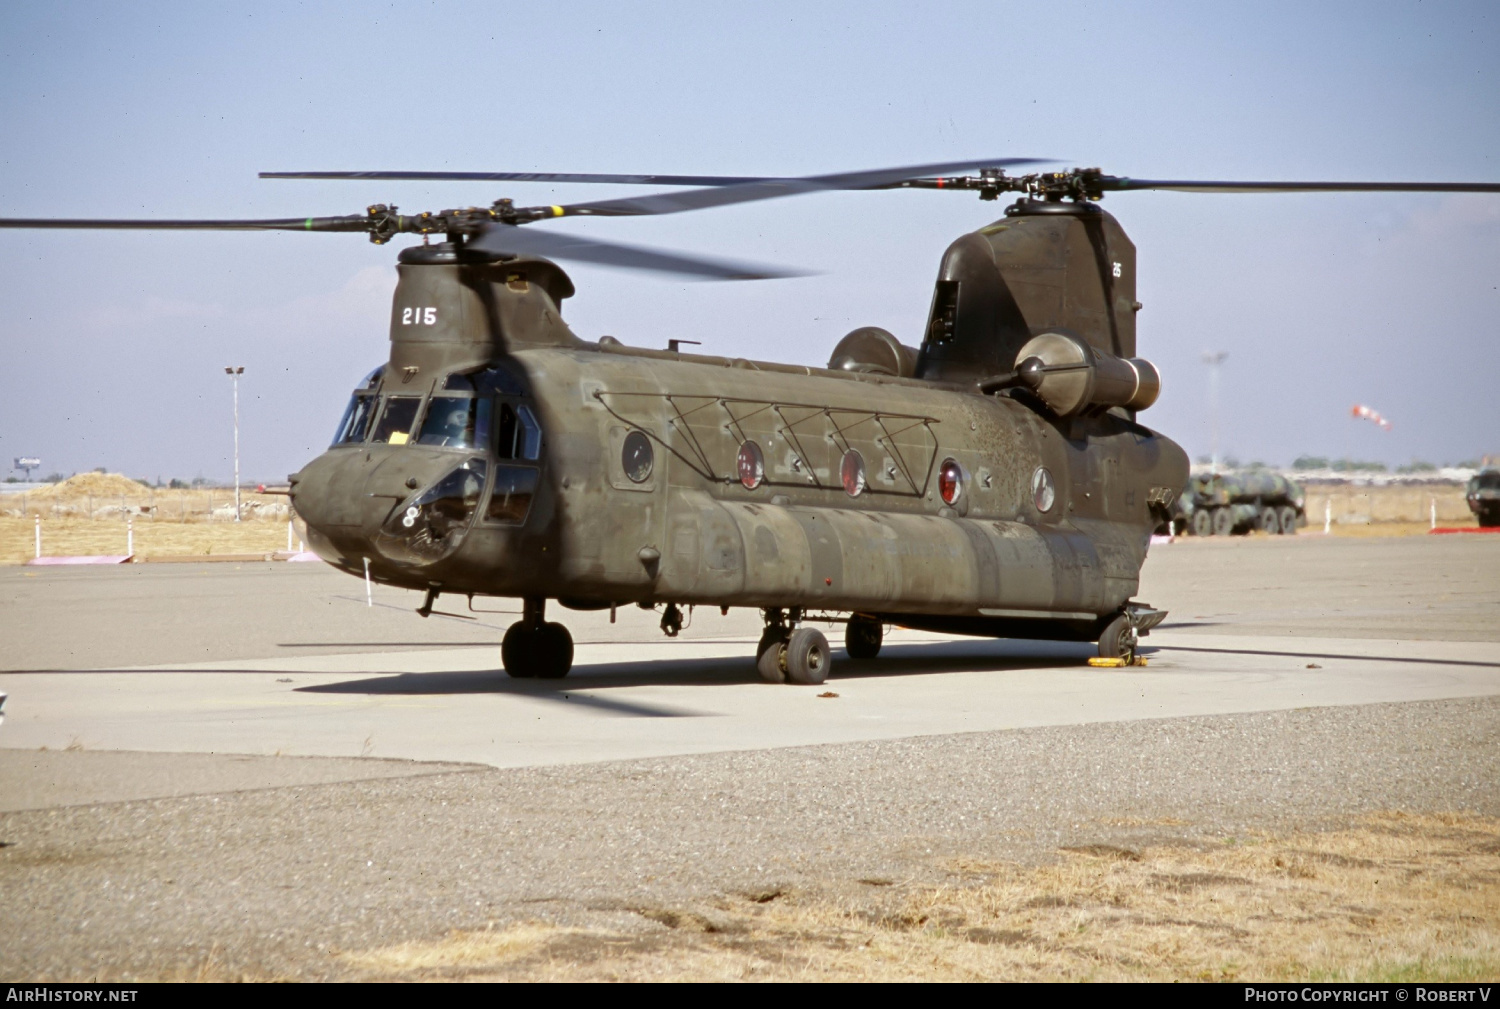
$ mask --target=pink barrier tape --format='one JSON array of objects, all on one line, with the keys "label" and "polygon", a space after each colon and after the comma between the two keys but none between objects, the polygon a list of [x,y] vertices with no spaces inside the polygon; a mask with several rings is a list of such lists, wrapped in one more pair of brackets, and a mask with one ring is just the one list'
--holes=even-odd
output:
[{"label": "pink barrier tape", "polygon": [[1461,534],[1489,534],[1493,533],[1500,534],[1500,527],[1438,527],[1430,529],[1429,535]]},{"label": "pink barrier tape", "polygon": [[288,562],[321,562],[322,558],[315,553],[307,551],[285,555],[282,559]]},{"label": "pink barrier tape", "polygon": [[33,558],[26,561],[27,566],[85,565],[121,564],[131,562],[134,555],[83,556],[62,556]]}]

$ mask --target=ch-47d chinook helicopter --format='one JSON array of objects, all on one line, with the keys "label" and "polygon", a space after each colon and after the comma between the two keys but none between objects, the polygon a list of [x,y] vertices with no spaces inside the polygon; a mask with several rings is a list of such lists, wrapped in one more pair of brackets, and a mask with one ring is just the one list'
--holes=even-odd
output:
[{"label": "ch-47d chinook helicopter", "polygon": [[[1104,193],[1146,189],[1197,192],[1500,191],[1500,184],[1129,180],[1090,169],[1012,176],[1005,171],[1032,159],[990,159],[804,178],[405,172],[267,173],[269,177],[611,183],[694,187],[674,193],[560,206],[494,205],[407,216],[384,204],[347,217],[236,221],[0,219],[0,227],[362,231],[378,244],[406,232],[424,239],[400,253],[387,360],[357,387],[330,448],[291,477],[290,495],[313,550],[336,568],[426,593],[424,616],[442,594],[520,597],[524,614],[503,639],[502,662],[510,676],[557,678],[569,672],[574,646],[566,628],[544,616],[548,599],[569,608],[660,607],[667,635],[681,629],[683,606],[756,607],[765,614],[756,667],[766,680],[821,683],[831,667],[829,643],[809,617],[843,619],[849,656],[874,658],[886,624],[981,636],[1097,641],[1102,656],[1125,659],[1165,614],[1133,599],[1150,537],[1189,478],[1182,448],[1136,420],[1160,393],[1158,370],[1136,355],[1135,249],[1115,219],[1096,205]],[[1000,219],[954,241],[941,259],[927,327],[917,348],[874,326],[849,332],[822,369],[585,341],[568,329],[561,306],[575,288],[554,258],[720,279],[766,279],[788,272],[602,242],[520,226],[558,217],[660,215],[826,190],[970,189],[986,200],[1021,193]]]}]

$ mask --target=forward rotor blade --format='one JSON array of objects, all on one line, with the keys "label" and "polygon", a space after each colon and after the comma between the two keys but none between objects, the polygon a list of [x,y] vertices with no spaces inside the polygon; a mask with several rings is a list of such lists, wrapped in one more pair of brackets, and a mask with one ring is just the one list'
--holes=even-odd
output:
[{"label": "forward rotor blade", "polygon": [[334,172],[261,172],[258,177],[265,179],[368,180],[387,181],[497,181],[712,187],[727,186],[769,181],[775,177],[733,176],[516,172],[372,171]]},{"label": "forward rotor blade", "polygon": [[1099,181],[1099,188],[1104,191],[1155,190],[1231,194],[1238,193],[1312,192],[1500,192],[1500,183],[1402,182],[1240,181],[1146,180],[1106,176]]},{"label": "forward rotor blade", "polygon": [[370,230],[370,219],[364,215],[349,216],[246,220],[149,220],[25,218],[0,218],[0,228],[35,229],[139,230],[307,231],[324,232],[365,232]]},{"label": "forward rotor blade", "polygon": [[492,224],[485,227],[469,244],[472,248],[494,253],[529,254],[594,263],[607,266],[688,276],[702,279],[737,280],[777,279],[809,275],[805,272],[777,267],[692,256],[562,234],[536,229],[526,229],[504,224]]},{"label": "forward rotor blade", "polygon": [[555,207],[553,216],[635,216],[668,214],[784,197],[819,191],[876,189],[893,187],[910,180],[983,169],[994,169],[1037,163],[1046,159],[1016,158],[1005,159],[995,158],[941,163],[807,177],[770,179],[723,187],[695,189],[680,193],[660,194]]}]

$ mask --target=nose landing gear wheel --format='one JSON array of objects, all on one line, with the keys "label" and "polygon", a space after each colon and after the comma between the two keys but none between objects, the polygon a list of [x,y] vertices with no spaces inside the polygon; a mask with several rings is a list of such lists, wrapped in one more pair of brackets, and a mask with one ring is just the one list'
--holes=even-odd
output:
[{"label": "nose landing gear wheel", "polygon": [[882,646],[883,628],[880,622],[868,617],[851,617],[847,624],[845,638],[847,655],[852,659],[862,660],[873,659],[877,656]]},{"label": "nose landing gear wheel", "polygon": [[1138,639],[1137,633],[1128,616],[1122,613],[1114,618],[1104,629],[1099,638],[1098,649],[1100,658],[1124,660],[1127,664],[1134,661]]},{"label": "nose landing gear wheel", "polygon": [[511,625],[504,636],[501,648],[503,665],[507,674],[514,678],[534,678],[557,679],[565,677],[570,670],[573,658],[573,642],[567,628],[560,624],[551,622],[532,627],[522,621]]}]

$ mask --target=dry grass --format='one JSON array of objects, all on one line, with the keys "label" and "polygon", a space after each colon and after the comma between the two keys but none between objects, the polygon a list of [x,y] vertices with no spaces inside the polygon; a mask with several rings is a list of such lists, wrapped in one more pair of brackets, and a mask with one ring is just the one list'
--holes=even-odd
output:
[{"label": "dry grass", "polygon": [[21,564],[35,555],[36,519],[41,518],[42,552],[46,556],[119,555],[127,553],[127,522],[133,526],[135,552],[138,557],[195,556],[222,554],[264,554],[287,548],[287,500],[284,496],[241,493],[242,521],[234,522],[232,489],[156,490],[117,474],[84,473],[46,488],[22,493],[0,493],[0,564]]},{"label": "dry grass", "polygon": [[1458,485],[1362,487],[1351,486],[1317,487],[1307,488],[1305,506],[1309,531],[1322,531],[1326,508],[1331,509],[1332,531],[1338,535],[1402,535],[1425,534],[1431,525],[1431,509],[1435,506],[1438,524],[1442,526],[1476,526],[1477,522],[1466,503],[1464,486]]},{"label": "dry grass", "polygon": [[1415,817],[1389,813],[1335,832],[1195,842],[1136,850],[1100,845],[1062,851],[1056,863],[1037,867],[970,861],[949,865],[953,885],[909,889],[872,879],[864,895],[806,892],[736,897],[693,908],[640,908],[638,913],[663,927],[626,935],[563,929],[535,922],[344,956],[347,965],[377,977],[413,979],[536,980],[1238,980],[1476,981],[1500,977],[1500,821],[1460,816]]},{"label": "dry grass", "polygon": [[[286,549],[287,538],[286,519],[216,522],[174,522],[135,518],[133,526],[135,552],[138,558],[173,556],[235,554],[264,554]],[[127,544],[126,523],[117,519],[109,521],[75,517],[42,520],[44,556],[124,555]],[[34,520],[0,515],[0,564],[22,564],[34,556]]]}]

